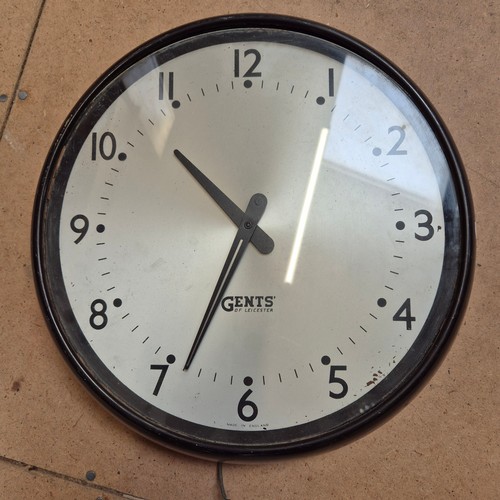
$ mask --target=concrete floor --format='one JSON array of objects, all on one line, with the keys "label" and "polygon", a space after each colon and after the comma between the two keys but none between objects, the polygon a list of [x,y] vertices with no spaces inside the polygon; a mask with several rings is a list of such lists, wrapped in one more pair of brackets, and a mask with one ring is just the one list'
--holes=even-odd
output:
[{"label": "concrete floor", "polygon": [[[499,202],[498,123],[499,102],[498,23],[500,5],[497,1],[467,0],[418,1],[372,0],[233,1],[189,2],[175,0],[149,1],[3,0],[0,7],[0,97],[0,171],[0,279],[0,498],[76,498],[80,499],[115,498],[220,498],[215,465],[165,450],[136,435],[102,409],[77,381],[53,343],[36,298],[30,262],[30,227],[34,194],[44,159],[61,124],[80,96],[114,62],[136,46],[155,35],[186,22],[215,15],[239,12],[278,12],[323,22],[356,36],[388,56],[416,82],[439,111],[455,139],[465,164],[475,202],[477,226],[477,255],[475,283],[466,316],[457,339],[436,375],[411,403],[386,424],[360,440],[330,453],[261,465],[224,465],[225,488],[230,499],[348,498],[357,499],[398,498],[497,498],[500,490],[499,451],[499,354],[498,316],[500,292],[498,254],[500,246],[498,223]],[[87,479],[87,471],[95,471],[95,480]]]}]

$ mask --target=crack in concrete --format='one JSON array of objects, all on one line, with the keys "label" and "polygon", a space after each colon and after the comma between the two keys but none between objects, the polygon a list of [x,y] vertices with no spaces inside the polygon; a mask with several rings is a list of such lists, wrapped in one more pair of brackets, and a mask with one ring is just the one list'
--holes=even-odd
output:
[{"label": "crack in concrete", "polygon": [[115,495],[128,500],[146,500],[142,497],[139,497],[105,486],[93,483],[83,479],[79,479],[65,474],[54,471],[30,464],[14,459],[1,455],[0,456],[0,461],[4,462],[13,466],[21,468],[30,473],[37,473],[77,484],[81,486],[94,489],[98,491]]},{"label": "crack in concrete", "polygon": [[8,122],[11,114],[16,97],[19,91],[20,84],[34,40],[43,11],[45,6],[46,0],[41,0],[40,7],[36,17],[35,21],[28,43],[21,66],[10,101],[8,105],[7,111],[3,122],[0,127],[0,142],[2,139]]}]

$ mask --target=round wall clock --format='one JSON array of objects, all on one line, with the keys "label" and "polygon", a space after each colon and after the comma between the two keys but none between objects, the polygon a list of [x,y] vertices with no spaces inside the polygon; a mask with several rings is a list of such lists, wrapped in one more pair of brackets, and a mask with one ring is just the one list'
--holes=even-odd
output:
[{"label": "round wall clock", "polygon": [[470,283],[473,252],[473,217],[465,177],[457,152],[436,113],[414,85],[384,57],[351,37],[312,22],[273,15],[237,15],[206,20],[175,29],[146,43],[117,63],[81,99],[61,129],[48,156],[39,185],[34,221],[34,266],[42,305],[58,345],[78,376],[97,398],[141,433],[169,447],[206,458],[237,460],[288,455],[340,444],[366,430],[406,402],[443,356],[464,311]]}]

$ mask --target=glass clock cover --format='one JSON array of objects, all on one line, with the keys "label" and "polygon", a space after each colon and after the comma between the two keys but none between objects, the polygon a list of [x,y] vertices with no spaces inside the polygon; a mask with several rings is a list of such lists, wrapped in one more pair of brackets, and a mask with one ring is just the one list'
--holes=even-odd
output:
[{"label": "glass clock cover", "polygon": [[56,139],[43,171],[35,207],[34,260],[41,301],[55,336],[70,364],[99,399],[142,433],[173,448],[207,457],[246,458],[290,454],[337,444],[364,431],[407,399],[442,355],[457,326],[469,286],[473,244],[471,203],[459,158],[439,118],[412,83],[379,54],[346,35],[317,24],[279,16],[247,15],[217,18],[185,26],[154,39],[125,57],[103,76],[78,103]]}]

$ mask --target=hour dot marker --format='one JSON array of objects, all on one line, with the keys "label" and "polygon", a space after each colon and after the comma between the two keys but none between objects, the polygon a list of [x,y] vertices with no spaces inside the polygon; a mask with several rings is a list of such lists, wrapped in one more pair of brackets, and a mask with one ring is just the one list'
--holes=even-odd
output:
[{"label": "hour dot marker", "polygon": [[320,96],[316,99],[316,103],[319,105],[323,105],[325,102],[325,98],[321,96]]},{"label": "hour dot marker", "polygon": [[374,149],[373,147],[372,154],[375,156],[380,156],[382,152],[382,150],[380,148],[376,147]]},{"label": "hour dot marker", "polygon": [[172,106],[175,110],[176,109],[180,107],[180,101],[176,100],[172,101]]},{"label": "hour dot marker", "polygon": [[118,154],[118,159],[121,161],[125,161],[127,158],[127,154],[122,152]]},{"label": "hour dot marker", "polygon": [[386,299],[383,298],[379,298],[377,301],[377,305],[380,307],[384,307],[388,304],[387,303]]},{"label": "hour dot marker", "polygon": [[245,377],[243,381],[246,386],[249,386],[253,384],[253,379],[250,377]]},{"label": "hour dot marker", "polygon": [[396,228],[399,230],[403,230],[405,227],[405,223],[402,221],[398,221],[396,224]]},{"label": "hour dot marker", "polygon": [[321,359],[321,363],[326,366],[327,364],[328,366],[331,362],[331,358],[330,357],[325,355]]},{"label": "hour dot marker", "polygon": [[252,87],[252,81],[250,80],[245,80],[244,83],[244,87],[247,88],[247,89]]},{"label": "hour dot marker", "polygon": [[103,233],[105,230],[105,226],[102,224],[100,224],[96,226],[96,231],[99,233]]},{"label": "hour dot marker", "polygon": [[115,300],[114,298],[113,305],[116,307],[120,307],[122,304],[122,300],[120,298],[116,298]]},{"label": "hour dot marker", "polygon": [[167,363],[172,364],[176,361],[176,357],[172,354],[171,354],[166,357],[166,359]]}]

